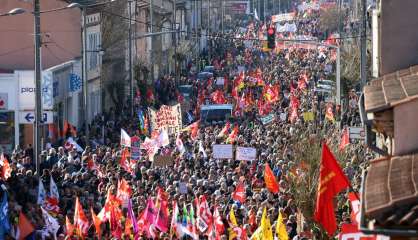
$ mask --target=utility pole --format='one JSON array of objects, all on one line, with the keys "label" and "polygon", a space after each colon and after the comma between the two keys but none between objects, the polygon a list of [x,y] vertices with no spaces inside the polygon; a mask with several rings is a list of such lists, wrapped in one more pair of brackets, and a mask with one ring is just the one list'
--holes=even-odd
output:
[{"label": "utility pole", "polygon": [[[151,36],[150,51],[151,69],[151,82],[154,83],[154,57],[153,48],[154,38],[155,37]],[[153,8],[153,0],[149,0],[150,2],[150,8],[149,6],[150,12],[150,32],[153,33],[153,13],[154,15]]]},{"label": "utility pole", "polygon": [[224,0],[221,0],[221,32],[223,37],[224,31],[224,9],[225,11],[224,6]]},{"label": "utility pole", "polygon": [[361,91],[365,85],[367,81],[367,69],[366,71],[367,64],[367,42],[366,35],[367,31],[366,6],[366,0],[362,0],[362,22],[361,41],[361,70],[360,74],[361,80]]},{"label": "utility pole", "polygon": [[128,41],[129,55],[128,53],[129,59],[129,71],[130,91],[130,97],[131,113],[132,118],[134,115],[134,83],[133,74],[133,70],[132,47],[132,20],[131,22],[132,16],[132,0],[128,0],[129,23],[128,30]]},{"label": "utility pole", "polygon": [[82,37],[82,64],[83,86],[83,94],[84,116],[85,134],[86,140],[86,144],[89,145],[89,125],[88,112],[89,114],[88,105],[88,89],[87,58],[87,36],[86,11],[86,7],[84,6],[83,5],[81,9],[82,13],[83,28]]},{"label": "utility pole", "polygon": [[208,65],[211,65],[211,47],[212,43],[211,32],[211,0],[208,0],[208,26],[207,37],[208,55]]},{"label": "utility pole", "polygon": [[178,80],[177,71],[178,71],[177,66],[177,31],[176,14],[176,0],[173,0],[173,29],[175,32],[173,36],[174,36],[173,40],[174,46],[174,65],[175,79],[175,83],[178,84]]},{"label": "utility pole", "polygon": [[34,152],[36,168],[36,171],[39,177],[41,175],[39,165],[40,167],[40,153],[42,148],[41,144],[41,129],[42,103],[41,90],[42,92],[41,79],[41,46],[40,11],[40,0],[34,0],[34,27],[35,33],[34,37],[35,37],[34,41],[35,47],[35,89],[36,87],[35,96],[35,109],[36,115],[35,113],[34,136]]}]

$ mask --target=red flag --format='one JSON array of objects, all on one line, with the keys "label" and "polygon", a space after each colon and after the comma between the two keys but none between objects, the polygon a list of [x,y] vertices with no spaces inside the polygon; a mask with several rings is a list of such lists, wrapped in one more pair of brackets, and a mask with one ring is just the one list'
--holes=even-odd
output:
[{"label": "red flag", "polygon": [[237,102],[239,98],[238,90],[238,87],[234,86],[236,87],[233,87],[231,94],[232,98],[233,97]]},{"label": "red flag", "polygon": [[214,228],[216,232],[216,236],[220,236],[225,232],[225,228],[220,214],[217,206],[215,206],[213,216],[213,224],[212,228]]},{"label": "red flag", "polygon": [[130,158],[130,152],[128,148],[124,148],[122,151],[120,161],[120,166],[126,171],[132,174],[133,174],[134,171],[132,167],[128,158]]},{"label": "red flag", "polygon": [[158,189],[157,200],[156,208],[158,211],[156,216],[155,225],[156,228],[165,233],[168,231],[169,223],[169,218],[168,199],[168,195],[163,189],[159,187]]},{"label": "red flag", "polygon": [[318,188],[317,195],[316,206],[314,218],[316,222],[320,223],[327,232],[330,237],[336,232],[337,226],[334,211],[333,198],[341,191],[350,186],[350,183],[348,179],[344,174],[338,163],[329,149],[325,143],[323,143],[322,151],[322,155]]},{"label": "red flag", "polygon": [[346,128],[343,131],[341,141],[339,146],[339,150],[342,151],[344,150],[346,146],[350,144],[349,135],[349,130],[350,129]]},{"label": "red flag", "polygon": [[101,221],[99,217],[95,214],[93,209],[91,207],[90,209],[93,222],[93,224],[95,227],[96,233],[98,237],[98,239],[101,239],[101,230],[100,225],[101,227]]},{"label": "red flag", "polygon": [[264,101],[260,99],[259,101],[258,99],[258,103],[257,106],[258,104],[259,115],[263,116],[269,114],[272,110],[271,104],[267,101]]},{"label": "red flag", "polygon": [[225,104],[226,102],[226,101],[223,91],[219,90],[217,90],[211,94],[211,98],[214,103],[219,104]]},{"label": "red flag", "polygon": [[18,224],[17,228],[16,239],[21,240],[25,239],[26,237],[32,233],[35,229],[32,224],[23,213],[24,212],[20,211],[19,216]]},{"label": "red flag", "polygon": [[183,94],[182,94],[178,92],[176,92],[177,96],[177,99],[179,103],[183,103],[184,102],[184,98]]},{"label": "red flag", "polygon": [[218,138],[222,138],[223,137],[229,132],[230,127],[230,123],[229,120],[220,132],[219,131]]},{"label": "red flag", "polygon": [[348,199],[350,200],[351,210],[351,220],[353,224],[357,224],[360,223],[360,201],[358,198],[356,193],[352,192],[351,191],[348,195]]},{"label": "red flag", "polygon": [[5,181],[12,176],[11,175],[12,170],[7,159],[4,155],[5,154],[1,154],[0,157],[0,165],[2,166],[1,177]]},{"label": "red flag", "polygon": [[197,225],[200,232],[204,233],[206,230],[207,234],[211,228],[212,222],[212,215],[205,195],[201,195],[203,196],[200,196],[200,204],[198,208],[197,209]]},{"label": "red flag", "polygon": [[83,210],[82,206],[79,201],[79,199],[77,196],[76,200],[74,216],[74,223],[77,233],[77,235],[83,238],[87,235],[89,227],[89,223],[87,218]]},{"label": "red flag", "polygon": [[241,203],[245,203],[246,198],[245,185],[242,181],[238,183],[235,190],[232,194],[232,199]]},{"label": "red flag", "polygon": [[146,233],[148,238],[153,238],[155,234],[153,231],[153,225],[155,220],[157,216],[157,211],[151,198],[150,197],[147,201],[147,205],[139,221],[140,222],[139,225],[143,225],[143,229],[144,229]]},{"label": "red flag", "polygon": [[67,236],[71,237],[74,233],[75,226],[74,228],[74,226],[70,221],[67,215],[66,218],[66,236]]},{"label": "red flag", "polygon": [[279,191],[279,186],[273,173],[268,163],[266,163],[265,166],[264,178],[266,186],[266,187],[270,192],[274,193],[278,193]]},{"label": "red flag", "polygon": [[357,224],[356,224],[350,223],[352,224],[342,224],[341,227],[341,232],[338,236],[338,239],[341,240],[345,239],[356,240],[373,240],[377,239],[377,236],[375,235],[366,235],[361,232],[358,228]]},{"label": "red flag", "polygon": [[151,88],[148,88],[146,92],[146,96],[149,102],[153,102],[155,100],[153,92]]}]

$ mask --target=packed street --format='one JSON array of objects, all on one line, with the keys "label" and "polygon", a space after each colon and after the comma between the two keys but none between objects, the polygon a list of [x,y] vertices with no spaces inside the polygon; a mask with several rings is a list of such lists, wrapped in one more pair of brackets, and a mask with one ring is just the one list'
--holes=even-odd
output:
[{"label": "packed street", "polygon": [[[0,148],[1,184],[0,239],[238,239],[277,240],[337,239],[389,239],[380,232],[364,232],[364,210],[369,219],[380,215],[368,209],[372,202],[364,208],[364,189],[372,180],[365,181],[365,172],[370,169],[370,161],[378,156],[365,138],[363,86],[358,77],[351,81],[347,52],[358,29],[348,16],[340,17],[339,30],[323,23],[325,16],[337,8],[340,1],[310,1],[294,0],[282,5],[279,13],[274,0],[269,11],[254,4],[251,13],[224,22],[224,14],[218,27],[197,33],[193,28],[190,39],[200,47],[176,59],[169,71],[163,73],[164,62],[152,63],[148,75],[136,70],[130,73],[130,88],[109,85],[109,95],[96,101],[95,85],[86,86],[76,74],[68,75],[70,92],[79,93],[81,106],[68,105],[63,116],[53,113],[54,120],[49,122],[43,101],[45,116],[41,128],[42,142],[15,142],[11,149]],[[26,111],[23,120],[32,124],[36,139],[36,106],[34,112]],[[81,67],[90,74],[92,57],[88,54],[88,65]],[[12,132],[0,130],[4,139],[13,139]],[[180,56],[181,46],[174,38],[175,54]],[[116,77],[115,67],[106,69],[103,64],[101,74],[109,71]],[[392,145],[384,141],[383,149],[389,152]],[[346,0],[345,12],[354,11]],[[341,29],[350,36],[342,38]],[[77,115],[67,114],[75,108]],[[47,111],[60,111],[61,106]],[[414,219],[411,214],[401,219]],[[411,200],[408,206],[417,206]],[[38,145],[41,153],[36,157]]]}]

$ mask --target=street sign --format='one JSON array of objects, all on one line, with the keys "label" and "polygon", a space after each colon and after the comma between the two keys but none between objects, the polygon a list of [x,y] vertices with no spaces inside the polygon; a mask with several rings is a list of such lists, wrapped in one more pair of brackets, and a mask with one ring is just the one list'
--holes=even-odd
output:
[{"label": "street sign", "polygon": [[364,139],[365,137],[365,132],[363,127],[349,127],[349,138],[352,139]]},{"label": "street sign", "polygon": [[[35,120],[35,115],[34,111],[23,111],[19,112],[19,123],[22,124],[33,124]],[[51,111],[44,111],[42,114],[42,123],[52,123],[53,121],[53,112]]]}]

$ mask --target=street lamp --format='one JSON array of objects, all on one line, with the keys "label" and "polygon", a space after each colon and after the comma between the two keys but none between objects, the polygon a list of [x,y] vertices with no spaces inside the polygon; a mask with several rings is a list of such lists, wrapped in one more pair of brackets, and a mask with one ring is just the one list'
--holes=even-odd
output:
[{"label": "street lamp", "polygon": [[9,16],[21,14],[26,12],[26,10],[21,8],[15,8],[6,13],[2,14],[0,14],[0,18],[2,16]]}]

